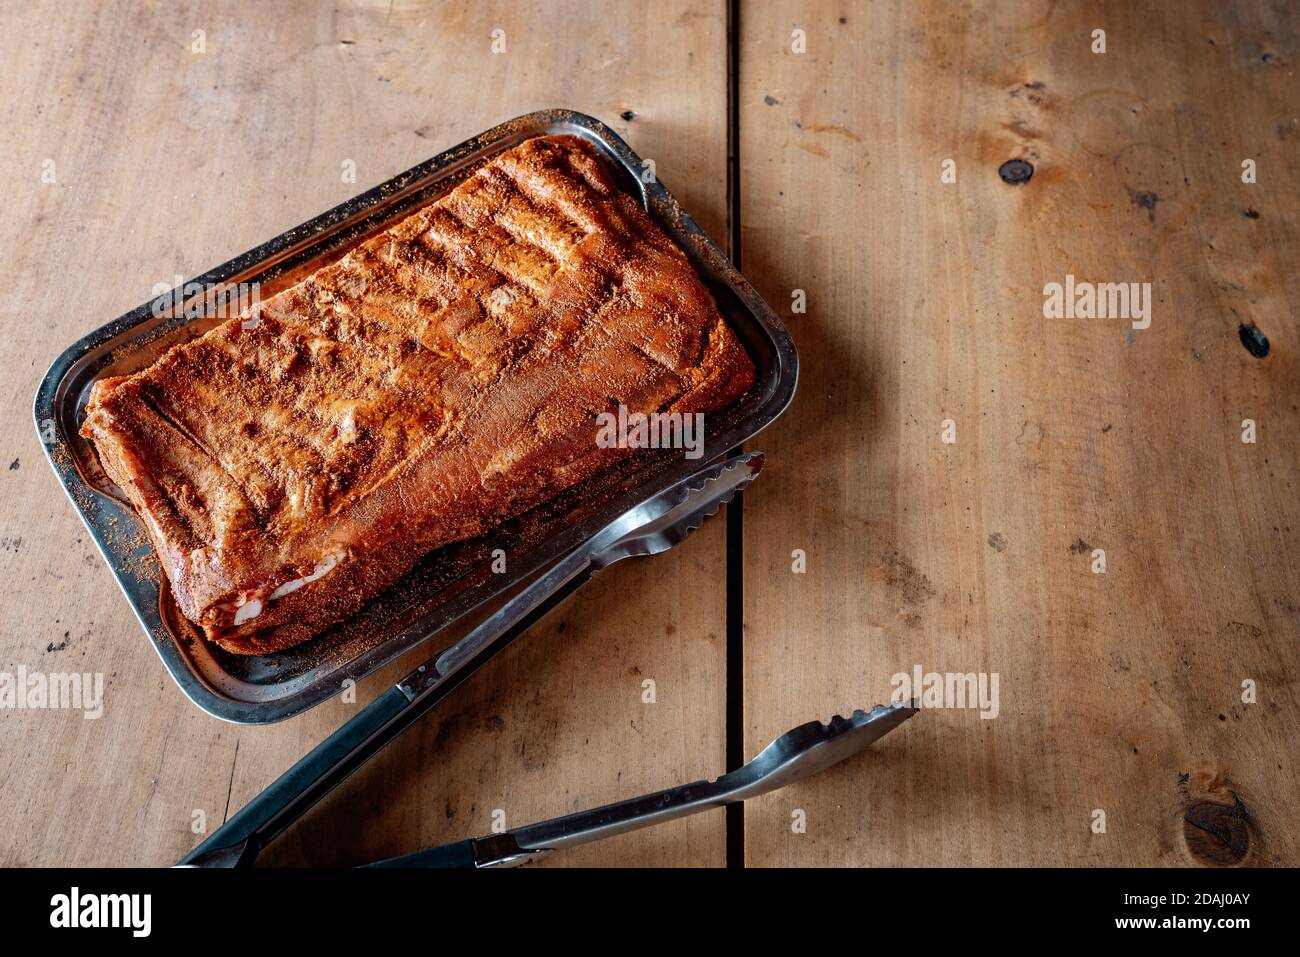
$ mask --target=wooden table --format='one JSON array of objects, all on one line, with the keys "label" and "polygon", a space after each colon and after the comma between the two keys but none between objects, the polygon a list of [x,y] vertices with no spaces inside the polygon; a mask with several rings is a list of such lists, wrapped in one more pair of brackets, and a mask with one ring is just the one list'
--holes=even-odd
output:
[{"label": "wooden table", "polygon": [[[728,77],[728,9],[718,0],[524,4],[500,2],[316,4],[27,3],[8,12],[0,43],[3,104],[2,408],[0,670],[104,672],[106,714],[0,709],[0,864],[169,864],[229,815],[358,707],[336,700],[283,725],[241,729],[201,715],[171,684],[42,459],[28,411],[37,380],[63,345],[149,297],[154,284],[196,274],[502,119],[544,106],[571,105],[613,124],[719,240],[738,222],[744,271],[791,326],[803,363],[795,405],[757,444],[769,453],[767,472],[745,499],[741,549],[728,557],[721,516],[676,551],[604,573],[290,831],[267,857],[274,863],[352,863],[489,830],[496,810],[514,825],[723,771],[730,739],[748,756],[792,724],[889,699],[895,672],[998,673],[999,716],[986,721],[973,709],[927,710],[859,759],[747,806],[731,833],[747,864],[1300,864],[1297,655],[1300,632],[1300,380],[1295,302],[1300,301],[1300,15],[1267,3],[1169,5],[898,2],[742,3],[733,40],[739,75]],[[553,857],[549,865],[723,865],[728,859],[725,816],[717,812]],[[1152,322],[1044,317],[1044,284],[1150,282]],[[728,197],[728,79],[736,83],[739,192]],[[742,621],[727,617],[727,561],[743,570]],[[361,704],[413,663],[410,655],[359,686]],[[740,678],[742,722],[728,724],[727,674]],[[1033,164],[1028,182],[1005,183],[998,169],[1014,158]]]}]

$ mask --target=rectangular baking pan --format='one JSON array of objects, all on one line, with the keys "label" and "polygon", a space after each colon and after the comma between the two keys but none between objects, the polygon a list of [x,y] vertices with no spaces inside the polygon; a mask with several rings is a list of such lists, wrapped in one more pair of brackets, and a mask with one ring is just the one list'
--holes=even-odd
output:
[{"label": "rectangular baking pan", "polygon": [[[54,361],[36,393],[34,416],[48,459],[171,676],[194,703],[217,718],[256,725],[281,720],[316,705],[552,564],[619,514],[757,434],[787,407],[795,389],[798,357],[788,333],[776,315],[625,142],[599,120],[570,110],[555,108],[515,118],[433,158],[108,323],[73,344]],[[731,408],[706,416],[705,456],[693,461],[672,450],[641,454],[477,539],[440,548],[360,612],[307,643],[269,656],[231,655],[204,640],[176,608],[138,516],[103,471],[90,444],[79,436],[90,386],[99,378],[133,372],[148,366],[169,347],[205,332],[229,316],[224,297],[241,284],[257,283],[264,299],[345,253],[349,248],[449,191],[482,163],[533,136],[560,133],[579,135],[595,144],[622,182],[688,256],[757,366],[757,384]],[[505,549],[507,573],[493,574],[493,549]]]}]

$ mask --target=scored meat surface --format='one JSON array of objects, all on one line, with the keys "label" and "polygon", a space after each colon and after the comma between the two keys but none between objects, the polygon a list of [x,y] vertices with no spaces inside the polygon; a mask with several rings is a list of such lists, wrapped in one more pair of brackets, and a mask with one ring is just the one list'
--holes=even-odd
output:
[{"label": "scored meat surface", "polygon": [[754,366],[684,256],[632,197],[617,188],[592,146],[577,136],[533,138],[490,161],[451,193],[353,249],[339,260],[193,341],[176,347],[142,372],[95,383],[82,433],[93,441],[108,475],[127,493],[147,528],[182,612],[220,646],[237,653],[262,654],[305,641],[350,614],[440,545],[478,535],[632,453],[597,445],[598,416],[623,404],[630,412],[712,412],[735,402],[754,382]]}]

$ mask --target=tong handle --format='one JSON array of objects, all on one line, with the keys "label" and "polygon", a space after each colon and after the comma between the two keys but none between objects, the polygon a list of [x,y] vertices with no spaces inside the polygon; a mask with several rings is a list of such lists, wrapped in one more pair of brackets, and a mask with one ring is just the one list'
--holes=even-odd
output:
[{"label": "tong handle", "polygon": [[509,867],[522,865],[561,848],[572,847],[672,820],[742,799],[729,794],[725,777],[714,782],[700,781],[522,827],[512,831],[430,848],[361,866],[389,868]]},{"label": "tong handle", "polygon": [[385,735],[411,704],[397,688],[389,688],[273,782],[208,838],[182,859],[181,864],[205,867],[238,867],[251,865],[263,847],[408,725],[409,720]]},{"label": "tong handle", "polygon": [[[546,575],[534,581],[457,645],[416,669],[398,684],[390,688],[289,769],[208,838],[182,859],[181,865],[216,867],[250,866],[262,848],[433,707],[490,658],[551,611],[591,577],[590,567],[565,577],[557,588],[553,577]],[[477,644],[473,651],[453,657],[449,670],[439,671],[436,665],[453,650]],[[504,630],[493,636],[486,634],[505,625]],[[487,638],[484,643],[470,642],[474,638]]]},{"label": "tong handle", "polygon": [[450,869],[471,869],[477,867],[474,839],[468,839],[455,843],[431,848],[406,855],[363,865],[366,868],[427,868]]}]

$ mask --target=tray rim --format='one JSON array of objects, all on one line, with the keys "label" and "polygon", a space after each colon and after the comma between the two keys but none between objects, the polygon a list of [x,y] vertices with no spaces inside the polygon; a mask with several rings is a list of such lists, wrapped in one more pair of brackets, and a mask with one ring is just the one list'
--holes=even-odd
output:
[{"label": "tray rim", "polygon": [[[783,413],[793,399],[798,379],[798,355],[785,324],[656,175],[648,182],[633,171],[644,168],[644,160],[613,130],[598,119],[575,110],[556,108],[528,112],[487,129],[187,281],[166,295],[181,303],[185,285],[217,286],[257,265],[273,267],[329,229],[343,228],[439,172],[457,170],[533,137],[561,132],[582,136],[616,157],[636,183],[643,206],[686,252],[699,273],[698,258],[707,257],[722,266],[701,276],[727,287],[768,336],[778,363],[771,390],[755,411],[707,444],[705,456],[682,467],[660,469],[643,484],[611,500],[586,521],[565,531],[604,526],[613,512],[649,498],[684,472],[704,467],[728,449],[750,440]],[[438,634],[464,616],[581,545],[586,536],[557,535],[532,548],[530,555],[556,539],[576,538],[565,549],[519,574],[439,627],[388,652],[378,653],[410,629],[404,629],[325,676],[281,699],[255,702],[229,697],[212,688],[176,646],[153,602],[141,602],[128,585],[125,572],[109,549],[102,507],[85,509],[78,494],[100,506],[108,497],[81,477],[58,415],[72,378],[84,362],[103,356],[112,342],[149,324],[178,328],[195,320],[179,316],[161,320],[153,313],[158,295],[77,339],[54,359],[38,385],[33,405],[33,421],[47,461],[171,678],[192,703],[209,715],[236,724],[269,724],[297,715],[340,693],[342,686],[329,678],[360,680]],[[46,423],[54,424],[54,440],[46,441]],[[159,628],[168,633],[165,641],[155,631]]]}]

